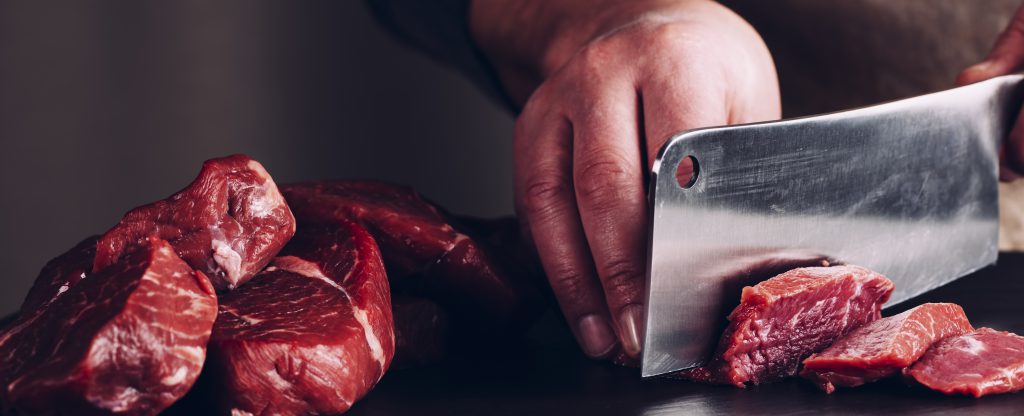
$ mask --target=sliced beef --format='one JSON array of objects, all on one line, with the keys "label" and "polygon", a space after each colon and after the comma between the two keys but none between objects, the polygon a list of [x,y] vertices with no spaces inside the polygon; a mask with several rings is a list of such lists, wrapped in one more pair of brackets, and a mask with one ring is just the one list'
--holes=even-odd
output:
[{"label": "sliced beef", "polygon": [[835,266],[794,269],[753,286],[743,288],[740,303],[729,316],[729,324],[722,337],[714,357],[706,366],[682,372],[679,376],[696,381],[734,385],[738,387],[776,380],[796,374],[801,361],[811,354],[821,350],[859,326],[879,318],[881,305],[888,299],[894,287],[893,283],[882,275],[858,266]]},{"label": "sliced beef", "polygon": [[[184,395],[198,376],[205,357],[206,345],[218,310],[212,286],[203,274],[195,271],[176,255],[172,247],[163,240],[149,239],[122,255],[118,262],[82,279],[75,278],[88,247],[80,246],[49,264],[35,288],[51,288],[51,278],[72,273],[66,290],[57,290],[58,296],[30,296],[16,320],[0,334],[0,402],[8,412],[31,414],[79,414],[112,413],[134,415],[156,414]],[[40,289],[37,294],[53,292]]]},{"label": "sliced beef", "polygon": [[98,241],[93,270],[98,270],[115,263],[130,249],[152,235],[170,242],[181,257],[192,267],[205,273],[218,290],[230,290],[245,282],[266,265],[294,233],[295,223],[294,218],[272,179],[261,164],[243,155],[234,155],[205,162],[199,175],[189,186],[166,199],[133,209],[124,216],[120,223],[105,233]]},{"label": "sliced beef", "polygon": [[835,390],[835,386],[852,387],[895,375],[918,360],[933,343],[942,339],[971,332],[973,328],[959,305],[947,303],[924,304],[894,316],[883,318],[867,324],[853,331],[823,351],[812,355],[803,362],[802,376],[813,381],[830,394]]},{"label": "sliced beef", "polygon": [[30,314],[52,302],[68,291],[79,282],[86,278],[91,272],[95,251],[97,235],[84,240],[62,255],[48,262],[41,271],[35,281],[20,309],[20,314]]},{"label": "sliced beef", "polygon": [[950,337],[935,343],[916,363],[903,372],[907,377],[929,388],[947,394],[971,395],[977,397],[992,394],[1012,392],[1024,389],[1024,337],[1012,333],[998,331],[987,328],[981,328],[973,332],[958,336]]},{"label": "sliced beef", "polygon": [[369,391],[387,370],[394,354],[394,338],[388,283],[377,246],[365,230],[353,223],[337,222],[332,226],[302,226],[299,232],[267,269],[239,288],[222,296],[219,314],[210,345],[210,386],[233,414],[300,414],[305,415],[342,413]]},{"label": "sliced beef", "polygon": [[427,299],[398,295],[392,297],[392,313],[394,318],[395,356],[391,368],[395,369],[421,366],[436,363],[442,360],[447,352],[448,338],[448,316],[438,304]]},{"label": "sliced beef", "polygon": [[434,299],[452,310],[454,317],[473,320],[478,330],[497,329],[503,332],[508,326],[523,325],[539,315],[542,298],[538,289],[532,283],[530,272],[520,263],[475,237],[473,230],[452,226],[458,222],[408,187],[372,181],[321,181],[282,186],[282,191],[300,224],[328,224],[347,219],[362,224],[374,237],[380,246],[393,289],[397,292]]}]

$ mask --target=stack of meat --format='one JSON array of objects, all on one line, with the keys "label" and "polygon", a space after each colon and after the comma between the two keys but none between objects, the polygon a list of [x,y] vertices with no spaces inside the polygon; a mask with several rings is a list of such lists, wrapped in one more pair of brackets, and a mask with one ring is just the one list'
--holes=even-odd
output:
[{"label": "stack of meat", "polygon": [[[195,384],[211,391],[222,414],[337,414],[345,411],[372,388],[395,361],[407,366],[438,360],[444,350],[446,328],[464,322],[448,322],[446,310],[485,321],[498,333],[521,327],[540,310],[540,294],[520,257],[523,250],[496,245],[517,243],[507,231],[509,222],[457,221],[409,189],[376,182],[325,182],[277,187],[259,162],[240,155],[207,161],[195,182],[167,199],[134,209],[102,236],[88,238],[44,267],[14,320],[0,328],[0,405],[4,414],[156,414],[184,396]],[[392,297],[390,281],[401,295]]]},{"label": "stack of meat", "polygon": [[813,382],[829,394],[839,387],[853,387],[900,374],[911,382],[948,394],[982,395],[1015,391],[1024,388],[1024,337],[986,328],[974,329],[960,306],[946,303],[924,304],[894,316],[882,318],[879,312],[894,288],[893,283],[883,276],[858,266],[833,266],[795,269],[743,290],[740,304],[729,316],[729,324],[721,339],[715,356],[707,365],[682,372],[676,376],[696,381],[742,387],[799,375]]}]

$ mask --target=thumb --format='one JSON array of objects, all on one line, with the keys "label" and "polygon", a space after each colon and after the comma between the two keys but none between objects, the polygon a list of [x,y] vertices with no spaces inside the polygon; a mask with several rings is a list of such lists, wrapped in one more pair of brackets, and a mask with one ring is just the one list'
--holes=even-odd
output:
[{"label": "thumb", "polygon": [[959,74],[956,81],[957,85],[964,85],[1011,73],[1020,69],[1024,64],[1024,4],[1016,12],[1007,27],[998,38],[992,50],[983,61],[968,68]]}]

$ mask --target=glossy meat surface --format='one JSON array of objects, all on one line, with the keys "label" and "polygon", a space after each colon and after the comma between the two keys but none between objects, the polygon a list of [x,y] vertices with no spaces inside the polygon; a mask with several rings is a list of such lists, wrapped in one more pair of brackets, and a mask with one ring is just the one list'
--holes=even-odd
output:
[{"label": "glossy meat surface", "polygon": [[[0,336],[0,401],[7,410],[20,414],[107,414],[152,415],[167,407],[187,392],[200,373],[217,308],[213,289],[206,277],[190,268],[164,240],[150,239],[121,258],[118,262],[79,281],[51,300],[24,311]],[[71,270],[60,267],[52,261],[47,269]],[[68,258],[78,260],[73,252]]]},{"label": "glossy meat surface", "polygon": [[882,275],[858,266],[796,268],[752,286],[743,288],[740,303],[729,316],[729,324],[722,336],[714,357],[706,366],[682,372],[678,376],[696,381],[731,385],[742,387],[748,384],[759,384],[795,375],[802,360],[811,354],[827,347],[836,340],[858,327],[879,318],[881,306],[889,297],[894,287],[893,283]]},{"label": "glossy meat surface", "polygon": [[[464,226],[410,188],[376,181],[337,180],[283,185],[281,189],[300,224],[328,224],[345,220],[356,222],[366,228],[378,242],[394,291],[435,300],[452,310],[453,315],[473,322],[478,330],[501,329],[511,326],[524,326],[539,314],[542,298],[528,269],[510,254],[520,252],[493,247],[483,241],[490,236],[477,237],[496,229],[495,225],[508,225],[480,221],[472,222],[479,230]],[[491,234],[498,241],[509,241],[503,234]]]},{"label": "glossy meat surface", "polygon": [[130,249],[152,235],[170,242],[178,254],[193,268],[204,272],[219,291],[230,290],[245,282],[268,264],[294,233],[295,220],[277,187],[262,165],[244,155],[235,155],[206,161],[197,177],[189,186],[166,199],[133,209],[126,214],[118,224],[103,235],[98,242],[93,270],[99,270],[114,263]]},{"label": "glossy meat surface", "polygon": [[871,322],[853,331],[826,349],[804,360],[800,375],[811,380],[828,393],[834,392],[836,386],[853,387],[895,375],[918,360],[933,343],[945,338],[971,332],[973,328],[960,305],[945,303],[927,303],[896,315]]},{"label": "glossy meat surface", "polygon": [[389,289],[377,246],[367,232],[353,223],[342,222],[335,225],[301,227],[299,232],[267,269],[239,288],[222,296],[219,314],[210,345],[210,396],[220,398],[224,410],[239,414],[335,414],[343,412],[372,388],[388,368],[394,354],[394,338]]},{"label": "glossy meat surface", "polygon": [[969,395],[979,397],[986,395],[1018,391],[1024,388],[1024,337],[1012,333],[999,331],[987,328],[981,328],[971,333],[947,338],[934,344],[919,361],[904,371],[905,376],[929,388],[947,394]]}]

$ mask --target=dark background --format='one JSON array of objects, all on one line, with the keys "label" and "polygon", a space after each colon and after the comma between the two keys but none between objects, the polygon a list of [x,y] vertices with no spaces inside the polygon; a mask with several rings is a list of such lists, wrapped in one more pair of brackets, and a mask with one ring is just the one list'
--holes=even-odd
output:
[{"label": "dark background", "polygon": [[511,214],[511,116],[462,77],[403,46],[375,23],[362,1],[267,2],[190,0],[173,1],[0,2],[0,265],[0,315],[16,309],[42,264],[85,237],[109,229],[129,208],[165,197],[189,183],[205,158],[243,152],[261,161],[278,182],[325,178],[370,177],[409,184],[455,211],[479,215]]},{"label": "dark background", "polygon": [[[261,161],[278,182],[325,178],[368,177],[409,184],[456,212],[488,216],[511,213],[511,116],[482,95],[463,77],[404,47],[376,24],[362,1],[90,1],[60,2],[0,0],[0,265],[0,314],[15,310],[41,266],[88,235],[105,231],[132,207],[165,197],[189,183],[205,159],[242,151]],[[762,32],[777,61],[788,116],[828,111],[950,87],[956,72],[983,56],[1019,1],[917,0],[726,0]]]}]

